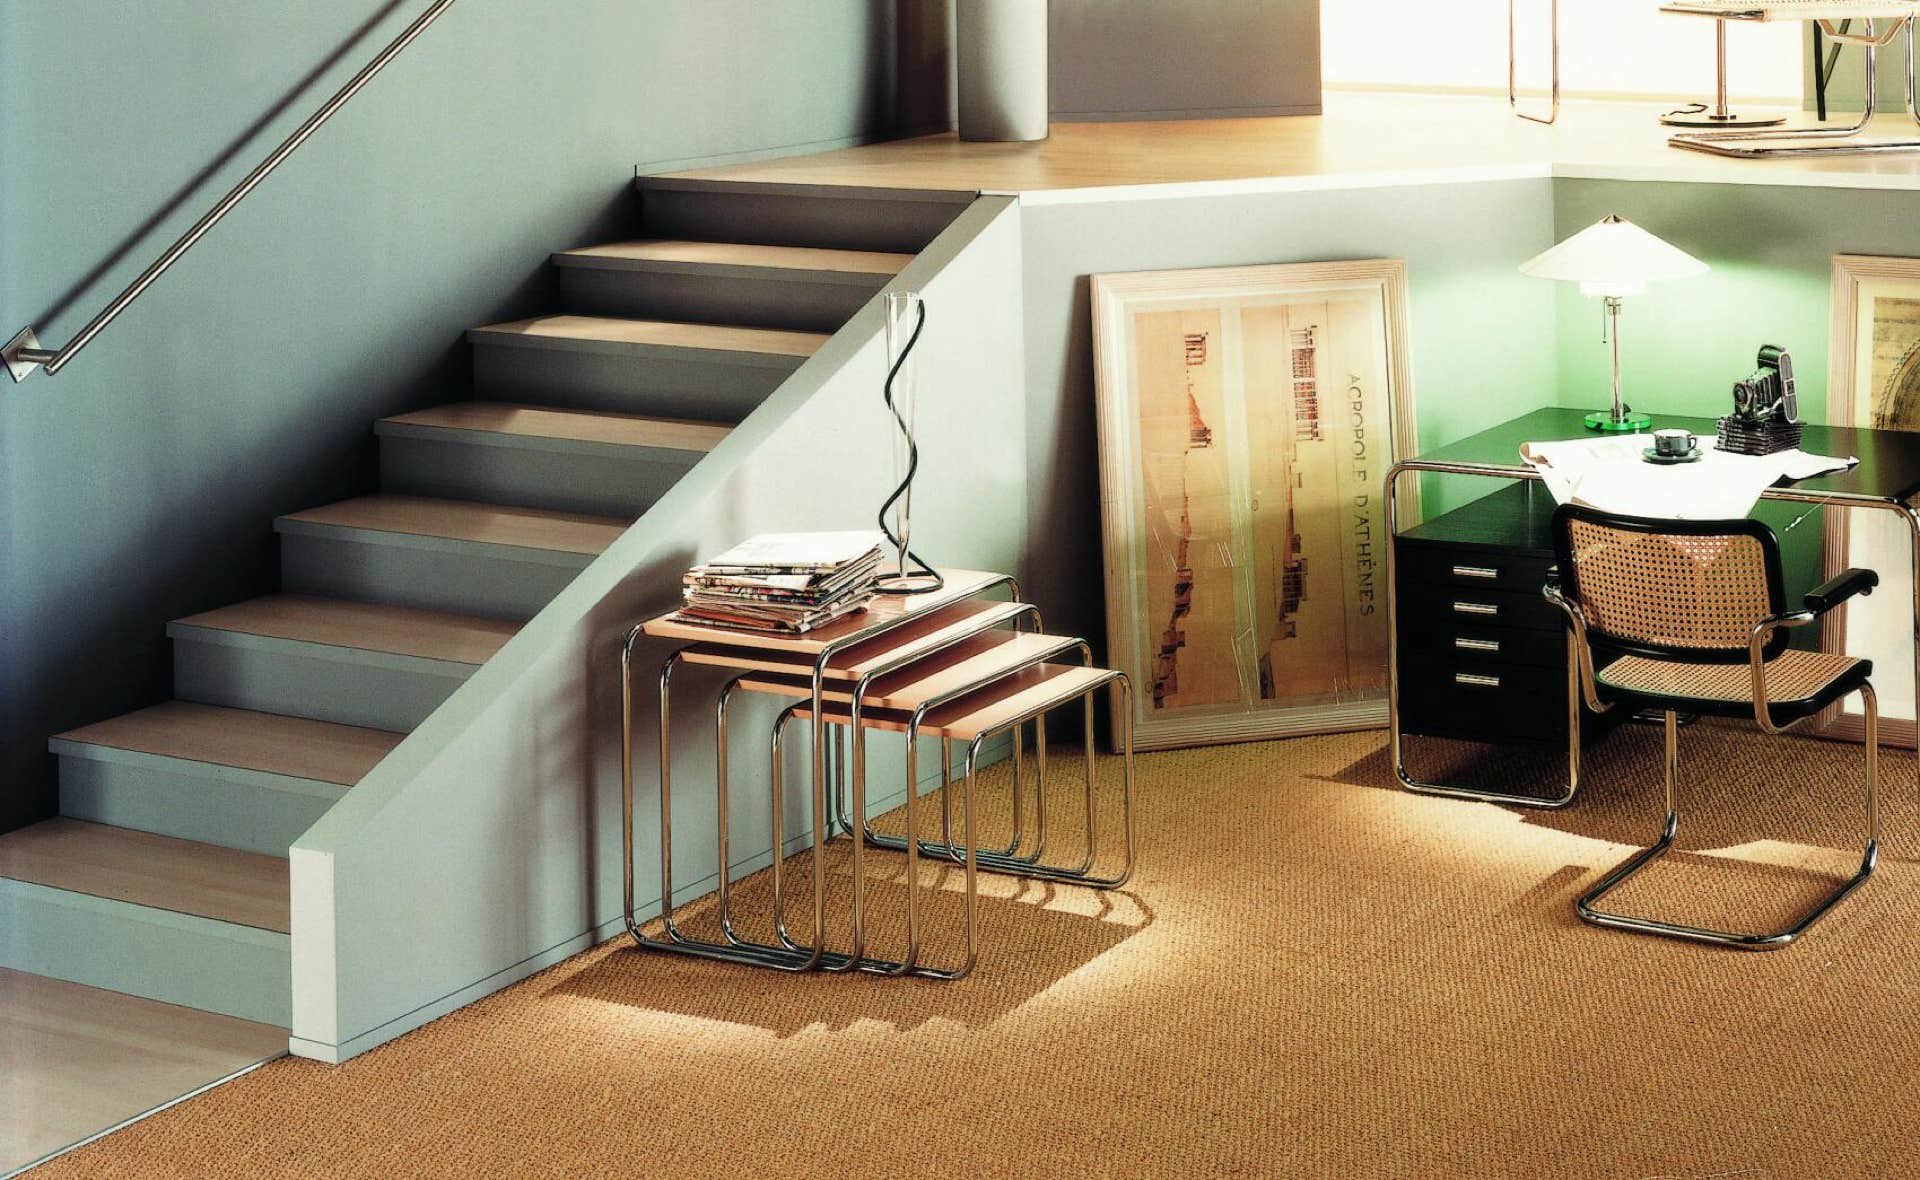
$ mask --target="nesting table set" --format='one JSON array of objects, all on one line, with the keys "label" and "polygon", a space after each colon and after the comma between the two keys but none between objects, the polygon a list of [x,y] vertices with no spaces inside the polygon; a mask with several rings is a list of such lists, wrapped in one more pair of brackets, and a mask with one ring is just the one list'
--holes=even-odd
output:
[{"label": "nesting table set", "polygon": [[[876,597],[865,610],[801,635],[717,628],[662,615],[633,627],[622,651],[624,913],[627,930],[641,948],[793,972],[821,970],[956,980],[971,971],[978,953],[978,871],[1109,890],[1126,883],[1134,868],[1132,686],[1124,673],[1094,666],[1085,640],[1043,634],[1038,609],[1023,602],[1011,576],[976,571],[944,569],[942,587],[919,594]],[[676,922],[672,865],[673,675],[681,664],[715,667],[727,674],[713,712],[719,929],[724,942],[692,937]],[[773,943],[747,937],[735,926],[729,853],[729,709],[741,691],[785,700],[763,745],[770,759],[766,781],[774,844],[771,883]],[[658,668],[661,933],[648,935],[636,910],[634,855],[634,652],[642,637],[681,644]],[[1049,857],[1048,813],[1046,716],[1076,703],[1084,709],[1084,828],[1067,858]],[[784,759],[787,730],[804,722],[811,736],[811,905],[797,932],[789,926],[786,910]],[[964,873],[964,958],[942,966],[921,964],[920,858],[958,865]],[[1102,690],[1123,695],[1122,732],[1115,735],[1122,762],[1117,864],[1103,874],[1095,788],[1094,699]],[[866,854],[870,849],[905,858],[905,952],[896,960],[867,953]],[[901,734],[905,744],[905,837],[878,832],[867,822],[866,734]],[[977,839],[974,788],[989,742],[1012,738],[1012,840],[984,849]],[[843,945],[829,948],[825,854],[836,838],[849,841],[853,886]],[[921,837],[918,747],[922,738],[939,740],[939,839]],[[1034,731],[1031,825],[1027,813],[1024,738],[1030,722]],[[959,779],[953,775],[955,746],[961,750]]]}]

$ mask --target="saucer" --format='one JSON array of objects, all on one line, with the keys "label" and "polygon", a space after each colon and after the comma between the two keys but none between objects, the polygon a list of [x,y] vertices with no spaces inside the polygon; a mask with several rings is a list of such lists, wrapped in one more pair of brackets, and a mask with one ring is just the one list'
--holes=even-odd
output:
[{"label": "saucer", "polygon": [[1685,455],[1675,456],[1670,456],[1658,454],[1655,449],[1650,447],[1643,450],[1643,457],[1645,461],[1658,465],[1671,465],[1691,463],[1698,461],[1704,457],[1704,448],[1697,445]]}]

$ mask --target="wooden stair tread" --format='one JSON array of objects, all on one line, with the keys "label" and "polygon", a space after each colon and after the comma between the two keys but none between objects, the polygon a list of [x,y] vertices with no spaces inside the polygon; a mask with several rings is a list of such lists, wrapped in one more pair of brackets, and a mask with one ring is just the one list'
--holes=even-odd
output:
[{"label": "wooden stair tread", "polygon": [[[959,699],[928,711],[920,731],[922,736],[967,741],[1044,710],[1070,701],[1116,675],[1109,670],[1072,665],[1045,664],[1028,668]],[[863,710],[862,725],[898,732],[905,729],[911,714],[897,710],[877,710],[870,715]],[[843,722],[848,719],[846,707],[830,704],[823,709],[830,721]],[[809,718],[812,710],[802,705],[795,717]]]},{"label": "wooden stair tread", "polygon": [[[910,711],[949,694],[1035,664],[1073,648],[1081,641],[1068,637],[1009,631],[991,631],[969,636],[910,665],[876,677],[862,701],[863,712],[870,708]],[[752,675],[742,682],[742,687],[792,698],[811,698],[811,683],[808,677]],[[824,691],[824,699],[837,703],[851,703],[853,687],[843,682]]]},{"label": "wooden stair tread", "polygon": [[380,494],[351,499],[293,514],[283,519],[311,524],[355,528],[598,556],[628,527],[621,519],[461,501]]},{"label": "wooden stair tread", "polygon": [[710,451],[728,436],[733,427],[711,422],[603,412],[591,412],[493,402],[466,402],[444,405],[382,419],[383,423],[455,431],[483,432],[519,438],[561,440],[704,453]]},{"label": "wooden stair tread", "polygon": [[617,262],[683,264],[687,267],[743,267],[776,270],[895,275],[914,259],[912,254],[740,243],[658,239],[643,239],[599,245],[562,252],[556,257],[564,263],[568,260],[607,260]]},{"label": "wooden stair tread", "polygon": [[802,358],[809,357],[828,340],[828,334],[800,331],[653,320],[574,315],[550,315],[475,328],[478,334],[513,336],[568,342],[595,342],[775,355]]},{"label": "wooden stair tread", "polygon": [[403,734],[295,717],[179,701],[171,701],[62,733],[57,739],[350,786],[358,782],[404,738]]},{"label": "wooden stair tread", "polygon": [[477,665],[489,658],[519,630],[516,622],[340,599],[273,594],[175,620],[181,626],[236,632],[325,645],[398,654]]},{"label": "wooden stair tread", "polygon": [[289,932],[290,891],[286,859],[97,824],[56,817],[0,836],[0,877],[283,933]]}]

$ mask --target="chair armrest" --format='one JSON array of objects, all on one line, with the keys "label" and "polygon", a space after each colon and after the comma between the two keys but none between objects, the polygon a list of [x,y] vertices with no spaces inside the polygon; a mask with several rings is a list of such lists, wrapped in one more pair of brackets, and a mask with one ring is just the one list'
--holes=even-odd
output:
[{"label": "chair armrest", "polygon": [[1566,597],[1561,586],[1559,567],[1555,564],[1546,571],[1542,589],[1543,597],[1562,611],[1568,622],[1568,634],[1570,669],[1578,683],[1578,688],[1589,710],[1596,713],[1604,713],[1612,708],[1612,702],[1602,702],[1599,698],[1585,616],[1579,605]]},{"label": "chair armrest", "polygon": [[1874,570],[1857,568],[1850,568],[1808,593],[1804,599],[1805,609],[1816,614],[1823,614],[1848,599],[1857,595],[1869,595],[1879,583],[1879,576]]}]

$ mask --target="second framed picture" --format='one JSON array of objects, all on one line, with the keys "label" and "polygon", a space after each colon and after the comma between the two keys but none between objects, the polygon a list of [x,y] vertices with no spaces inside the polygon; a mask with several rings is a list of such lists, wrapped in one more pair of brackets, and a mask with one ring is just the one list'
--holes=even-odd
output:
[{"label": "second framed picture", "polygon": [[[1920,259],[1837,254],[1832,261],[1830,359],[1828,421],[1832,424],[1920,432]],[[1878,571],[1882,582],[1876,594],[1849,601],[1823,623],[1823,648],[1872,658],[1881,714],[1882,742],[1913,747],[1916,737],[1910,605],[1912,601],[1911,543],[1905,523],[1884,512],[1853,512],[1834,508],[1826,513],[1826,572],[1828,577],[1854,565]],[[1828,734],[1858,740],[1865,734],[1862,716],[1836,708],[1828,719]]]},{"label": "second framed picture", "polygon": [[[1384,477],[1395,460],[1414,451],[1413,392],[1409,373],[1406,269],[1400,260],[1370,260],[1093,276],[1092,285],[1109,655],[1136,683],[1135,745],[1148,749],[1383,726],[1386,722],[1387,656]],[[1417,520],[1417,504],[1406,503],[1402,516]]]}]

